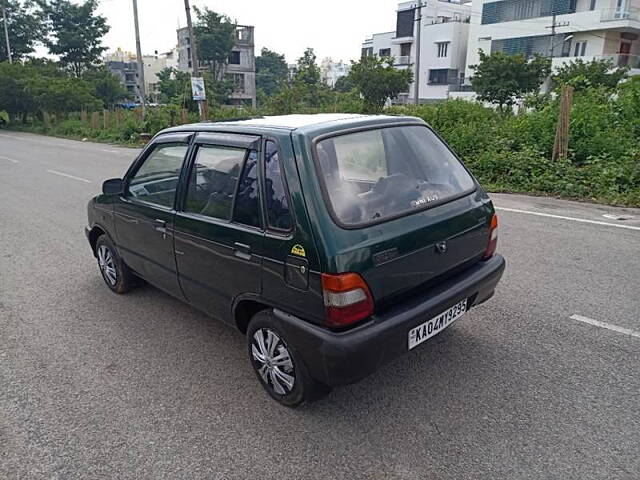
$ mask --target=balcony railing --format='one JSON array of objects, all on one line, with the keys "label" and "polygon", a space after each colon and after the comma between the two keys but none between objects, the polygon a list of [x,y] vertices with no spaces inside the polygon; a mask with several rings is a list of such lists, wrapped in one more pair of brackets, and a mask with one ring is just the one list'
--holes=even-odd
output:
[{"label": "balcony railing", "polygon": [[430,25],[433,25],[447,23],[470,23],[472,17],[468,16],[464,16],[462,17],[438,17],[438,18],[431,21]]},{"label": "balcony railing", "polygon": [[634,69],[640,68],[640,56],[636,55],[622,54],[613,54],[611,55],[604,55],[596,58],[606,59],[611,61],[615,66],[620,67],[628,67]]},{"label": "balcony railing", "polygon": [[571,56],[553,57],[553,67],[554,69],[564,64],[578,60],[582,60],[584,62],[607,60],[611,62],[614,67],[628,67],[632,69],[640,69],[640,56],[636,55],[623,54],[617,53],[619,54],[608,54],[592,56],[575,57]]},{"label": "balcony railing", "polygon": [[395,65],[399,66],[408,65],[410,64],[410,57],[408,56],[397,56],[399,57],[395,57]]},{"label": "balcony railing", "polygon": [[610,21],[629,20],[640,21],[640,8],[630,7],[625,8],[616,8],[604,9],[601,14],[601,22]]}]

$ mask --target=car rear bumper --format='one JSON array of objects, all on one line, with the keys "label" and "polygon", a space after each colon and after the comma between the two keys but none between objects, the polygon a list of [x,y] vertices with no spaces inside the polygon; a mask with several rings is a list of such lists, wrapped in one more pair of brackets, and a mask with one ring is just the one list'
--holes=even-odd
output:
[{"label": "car rear bumper", "polygon": [[368,321],[348,331],[334,332],[320,326],[309,323],[279,310],[274,311],[280,327],[295,349],[302,357],[312,377],[330,386],[337,386],[353,383],[378,370],[381,366],[408,351],[408,334],[411,329],[425,322],[466,298],[468,299],[468,308],[479,305],[491,297],[505,269],[505,261],[502,256],[496,255],[490,259],[480,262],[469,269],[431,289],[420,298],[414,298],[374,316]]}]

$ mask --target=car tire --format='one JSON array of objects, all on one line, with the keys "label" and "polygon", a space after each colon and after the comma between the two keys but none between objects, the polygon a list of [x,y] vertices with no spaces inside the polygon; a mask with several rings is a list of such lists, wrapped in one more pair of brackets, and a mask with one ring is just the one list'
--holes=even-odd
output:
[{"label": "car tire", "polygon": [[301,357],[279,328],[271,310],[263,310],[253,316],[247,330],[247,340],[249,359],[260,383],[270,396],[280,404],[290,407],[296,407],[306,402],[316,400],[328,394],[332,390],[311,377]]},{"label": "car tire", "polygon": [[105,235],[101,235],[96,242],[95,250],[99,268],[104,281],[112,291],[119,294],[123,294],[129,291],[135,284],[135,277],[127,266],[123,263],[110,239]]}]

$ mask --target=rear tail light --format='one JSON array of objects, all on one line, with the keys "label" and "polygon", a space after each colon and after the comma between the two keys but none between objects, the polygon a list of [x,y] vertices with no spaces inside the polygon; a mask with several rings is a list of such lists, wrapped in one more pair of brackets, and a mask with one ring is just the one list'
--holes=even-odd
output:
[{"label": "rear tail light", "polygon": [[498,220],[497,215],[494,214],[491,220],[488,244],[482,259],[488,259],[492,257],[495,253],[497,247],[498,235]]},{"label": "rear tail light", "polygon": [[344,274],[322,274],[322,282],[324,302],[326,313],[326,324],[331,327],[336,328],[344,327],[355,323],[371,315],[374,309],[374,303],[373,298],[365,281],[359,274],[353,273],[346,273]]}]

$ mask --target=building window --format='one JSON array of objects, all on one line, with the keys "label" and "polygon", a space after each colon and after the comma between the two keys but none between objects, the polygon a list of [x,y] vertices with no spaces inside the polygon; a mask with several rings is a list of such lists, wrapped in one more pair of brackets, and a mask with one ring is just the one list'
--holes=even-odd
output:
[{"label": "building window", "polygon": [[428,81],[430,85],[444,85],[448,84],[448,75],[449,69],[430,69],[429,72],[429,79]]},{"label": "building window", "polygon": [[574,57],[585,56],[586,51],[587,41],[581,41],[575,43],[574,53]]},{"label": "building window", "polygon": [[590,3],[590,10],[595,10],[596,4],[596,0],[591,0]]},{"label": "building window", "polygon": [[411,43],[405,43],[401,44],[400,52],[400,56],[404,56],[409,57],[411,54]]},{"label": "building window", "polygon": [[229,64],[236,65],[240,65],[240,51],[232,51],[229,55],[228,62]]},{"label": "building window", "polygon": [[245,93],[245,75],[241,73],[234,73],[226,75],[227,79],[232,83],[234,93]]},{"label": "building window", "polygon": [[389,48],[379,49],[379,56],[382,57],[387,57],[391,56],[391,49]]},{"label": "building window", "polygon": [[550,16],[554,14],[558,15],[575,13],[577,0],[502,0],[483,4],[481,23],[486,24],[498,23]]},{"label": "building window", "polygon": [[415,9],[410,9],[397,12],[397,20],[396,37],[409,37],[413,36],[414,32],[415,13]]},{"label": "building window", "polygon": [[[549,54],[550,39],[548,35],[521,37],[493,40],[491,44],[491,53],[499,51],[508,54],[522,54],[529,58],[536,54],[545,55]],[[553,39],[553,45],[558,46],[565,40],[565,34],[557,34]]]},{"label": "building window", "polygon": [[438,42],[437,44],[436,42],[437,50],[437,56],[438,58],[442,58],[447,57],[448,53],[448,48],[449,42]]},{"label": "building window", "polygon": [[[431,85],[455,85],[461,83],[459,71],[456,69],[429,69],[428,84]],[[464,78],[464,74],[462,74],[462,78]]]},{"label": "building window", "polygon": [[365,48],[362,48],[362,54],[361,52],[362,57],[365,57],[373,55],[373,47],[369,47]]}]

